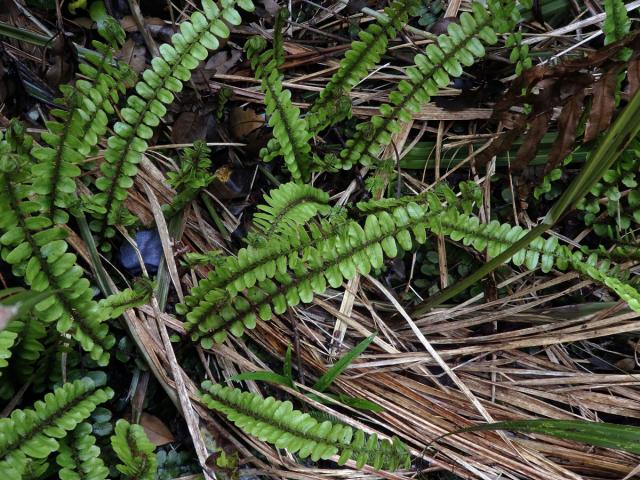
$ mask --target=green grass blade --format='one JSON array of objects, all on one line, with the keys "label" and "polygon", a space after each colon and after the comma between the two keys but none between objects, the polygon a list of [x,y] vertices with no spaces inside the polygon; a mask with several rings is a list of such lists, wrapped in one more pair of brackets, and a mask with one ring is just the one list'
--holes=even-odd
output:
[{"label": "green grass blade", "polygon": [[636,454],[640,454],[640,427],[614,424],[575,420],[548,420],[531,420],[509,421],[485,424],[463,429],[450,433],[438,438],[439,439],[445,436],[466,432],[494,430],[505,430],[546,435],[589,444],[600,447],[617,449]]},{"label": "green grass blade", "polygon": [[344,370],[347,366],[365,350],[375,337],[375,333],[362,341],[346,354],[339,359],[325,374],[320,377],[313,387],[316,390],[323,393],[331,384]]}]

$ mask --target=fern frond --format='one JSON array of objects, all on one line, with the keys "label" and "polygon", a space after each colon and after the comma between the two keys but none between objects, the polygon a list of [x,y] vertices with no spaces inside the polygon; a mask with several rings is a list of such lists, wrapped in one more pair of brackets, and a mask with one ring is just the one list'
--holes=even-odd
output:
[{"label": "fern frond", "polygon": [[116,422],[115,433],[111,438],[112,447],[115,452],[122,463],[116,466],[117,470],[127,477],[132,479],[141,480],[153,480],[155,477],[157,464],[156,455],[154,454],[155,446],[150,442],[141,426],[137,425],[131,424],[125,420],[121,419]]},{"label": "fern frond", "polygon": [[407,23],[410,12],[415,8],[416,0],[394,0],[384,11],[386,19],[379,17],[377,21],[358,33],[359,40],[352,42],[350,50],[346,52],[340,65],[309,110],[306,117],[310,132],[316,134],[329,126],[338,123],[351,115],[351,104],[348,94],[380,61],[387,48],[389,40],[395,38],[398,32]]},{"label": "fern frond", "polygon": [[[524,266],[531,271],[539,266],[545,274],[555,267],[564,271],[570,266],[575,270],[612,290],[634,310],[640,312],[640,292],[617,277],[610,267],[608,260],[602,261],[595,253],[586,257],[581,251],[572,252],[566,245],[559,245],[556,237],[550,236],[546,240],[539,237],[508,260],[516,266]],[[470,245],[478,251],[486,251],[489,256],[493,257],[497,256],[526,234],[527,230],[521,227],[504,224],[495,221],[485,224],[480,223],[478,217],[462,214],[454,209],[449,209],[429,221],[433,233],[449,236],[453,241],[461,241],[466,245]]]},{"label": "fern frond", "polygon": [[253,222],[257,229],[265,236],[284,233],[304,224],[310,219],[319,214],[325,214],[329,212],[329,195],[324,191],[308,185],[297,184],[292,182],[283,184],[269,192],[264,198],[266,205],[258,205],[258,212],[253,215]]},{"label": "fern frond", "polygon": [[87,418],[97,405],[110,399],[114,393],[109,387],[99,388],[91,378],[85,378],[73,382],[67,383],[44,396],[44,400],[35,402],[33,409],[15,409],[9,417],[0,419],[0,473],[12,479],[19,480],[27,465],[27,457],[39,459],[47,458],[51,452],[56,451],[59,446],[57,439],[63,438],[80,423]]},{"label": "fern frond", "polygon": [[101,452],[99,447],[96,444],[96,439],[92,434],[92,428],[91,424],[85,422],[78,425],[64,440],[60,441],[60,447],[56,459],[57,463],[61,468],[58,474],[62,480],[105,480],[109,474],[109,470],[99,456]]},{"label": "fern frond", "polygon": [[338,464],[343,465],[349,459],[355,460],[357,468],[362,468],[366,463],[377,470],[383,469],[392,471],[410,466],[410,456],[407,448],[400,440],[394,437],[391,442],[387,440],[378,441],[377,435],[373,434],[367,438],[361,430],[354,430],[349,426],[328,421],[319,422],[309,414],[294,409],[290,401],[279,401],[271,397],[264,399],[255,394],[224,386],[207,381],[202,384],[203,391],[202,400],[207,407],[223,414],[239,428],[247,433],[279,448],[284,448],[304,459],[309,457],[314,461],[339,456]]},{"label": "fern frond", "polygon": [[210,304],[214,301],[213,296],[217,299],[219,290],[226,289],[229,295],[234,296],[246,288],[254,285],[256,281],[271,278],[278,272],[286,272],[288,265],[287,258],[298,258],[304,250],[324,238],[334,238],[344,227],[344,223],[330,223],[324,220],[315,224],[311,224],[306,228],[301,228],[278,237],[277,241],[268,242],[264,245],[257,246],[251,245],[239,251],[237,257],[229,256],[223,257],[212,271],[191,290],[184,303],[176,306],[178,313],[200,317],[200,307],[204,304]]},{"label": "fern frond", "polygon": [[114,125],[114,135],[109,138],[101,167],[102,177],[95,182],[100,192],[93,197],[91,209],[100,218],[91,225],[99,234],[104,233],[108,226],[118,223],[121,208],[137,172],[137,165],[148,146],[147,142],[153,135],[153,130],[166,114],[166,106],[174,101],[174,95],[182,91],[183,83],[191,79],[191,73],[208,55],[208,51],[218,49],[220,39],[226,38],[231,34],[228,25],[237,26],[242,22],[235,4],[248,11],[254,10],[251,0],[221,0],[219,7],[210,0],[203,0],[202,5],[204,13],[194,12],[189,20],[181,23],[180,32],[173,35],[170,44],[162,44],[159,49],[162,56],[152,59],[152,66],[143,73],[143,78],[135,87],[137,94],[130,95],[127,100],[127,106],[121,110],[122,120]]},{"label": "fern frond", "polygon": [[51,220],[40,213],[39,203],[32,199],[30,187],[18,182],[26,176],[23,166],[26,157],[6,155],[0,158],[0,210],[4,213],[0,217],[0,240],[2,259],[12,266],[13,273],[24,278],[26,283],[36,292],[52,289],[53,295],[36,305],[34,312],[39,319],[47,323],[55,322],[59,333],[69,332],[85,351],[102,366],[107,364],[109,357],[108,351],[116,341],[99,315],[97,303],[92,300],[93,294],[89,281],[83,277],[83,271],[76,263],[77,257],[68,251],[67,233],[64,229],[52,226]]},{"label": "fern frond", "polygon": [[[197,323],[206,313],[208,307],[203,309],[204,305],[213,306],[223,295],[220,290],[226,290],[229,295],[235,296],[240,292],[255,285],[256,281],[262,281],[274,277],[277,273],[284,274],[299,263],[299,259],[311,252],[319,242],[333,241],[348,228],[349,222],[341,219],[331,221],[321,219],[317,222],[311,223],[304,228],[290,229],[277,236],[277,241],[270,241],[258,246],[251,245],[238,251],[237,257],[227,256],[220,260],[212,271],[191,290],[184,303],[176,306],[178,313],[191,316],[193,322]],[[370,213],[377,213],[397,207],[406,207],[412,203],[426,205],[434,212],[440,210],[442,202],[435,193],[429,192],[417,197],[404,197],[381,208],[381,201],[360,202],[359,208]]]},{"label": "fern frond", "polygon": [[98,41],[93,42],[99,54],[87,54],[87,63],[80,64],[79,69],[87,79],[78,79],[73,87],[64,84],[60,88],[64,96],[56,101],[61,107],[50,112],[54,119],[46,122],[47,130],[41,134],[42,141],[48,146],[35,146],[30,154],[38,161],[33,167],[34,180],[33,185],[34,189],[39,195],[44,215],[54,223],[63,224],[68,222],[68,214],[65,210],[73,206],[76,200],[76,190],[75,179],[81,174],[81,164],[105,133],[108,125],[108,115],[115,113],[114,106],[119,102],[119,95],[123,94],[132,72],[124,63],[118,63],[114,61],[111,48]]},{"label": "fern frond", "polygon": [[625,37],[630,32],[631,23],[623,0],[604,0],[604,7],[606,15],[602,28],[605,35],[605,39],[604,44],[607,45],[615,42]]},{"label": "fern frond", "polygon": [[[399,207],[389,212],[368,215],[363,227],[355,221],[346,222],[333,237],[315,237],[308,247],[277,259],[252,271],[251,275],[245,274],[235,282],[246,286],[243,295],[232,297],[223,289],[209,290],[199,302],[187,313],[185,326],[190,333],[193,340],[199,340],[206,349],[214,342],[225,341],[228,330],[235,336],[243,335],[245,328],[253,329],[259,316],[263,320],[269,320],[273,313],[280,314],[301,302],[310,303],[314,295],[324,293],[328,284],[334,288],[341,286],[343,282],[354,277],[357,272],[367,274],[373,269],[382,268],[384,257],[395,258],[400,249],[407,251],[415,245],[426,242],[427,207],[410,202],[406,207]],[[244,264],[239,254],[240,265]],[[259,278],[253,272],[259,272]]]},{"label": "fern frond", "polygon": [[424,54],[419,54],[414,58],[416,65],[405,70],[409,80],[402,80],[395,91],[389,95],[390,104],[383,104],[380,108],[380,116],[374,116],[369,122],[358,124],[356,136],[346,142],[346,146],[338,156],[330,155],[323,160],[322,164],[340,166],[346,170],[356,163],[371,165],[375,160],[381,147],[390,143],[392,135],[400,130],[400,122],[408,122],[431,97],[437,94],[439,88],[448,86],[451,77],[459,77],[463,71],[463,66],[469,66],[486,54],[483,44],[492,45],[497,42],[496,32],[510,31],[515,4],[504,4],[499,0],[490,0],[488,7],[477,2],[472,3],[472,13],[463,12],[460,17],[460,23],[450,23],[448,29],[448,35],[439,35],[437,42],[429,45]]},{"label": "fern frond", "polygon": [[169,172],[167,176],[169,184],[178,191],[177,195],[172,199],[171,203],[163,206],[163,211],[166,218],[171,218],[188,206],[198,195],[205,188],[213,181],[214,175],[209,174],[208,170],[211,165],[210,155],[211,151],[204,141],[198,140],[194,143],[192,148],[186,148],[182,155],[180,167],[177,172]]},{"label": "fern frond", "polygon": [[143,305],[149,302],[154,287],[153,282],[145,278],[140,278],[134,284],[133,288],[126,289],[118,293],[113,294],[99,302],[99,307],[103,316],[114,319],[119,317],[123,314],[125,310]]},{"label": "fern frond", "polygon": [[247,54],[248,59],[257,79],[263,80],[270,71],[279,67],[284,63],[285,57],[283,31],[285,22],[290,14],[286,8],[280,8],[275,17],[273,32],[273,45],[271,49],[268,49],[266,40],[262,37],[258,36],[250,37],[245,44],[244,48]]},{"label": "fern frond", "polygon": [[274,136],[260,152],[261,158],[266,162],[271,161],[277,157],[282,156],[286,166],[295,181],[306,181],[309,173],[309,161],[311,149],[310,142],[312,136],[309,132],[306,122],[300,115],[300,109],[294,106],[291,100],[291,92],[283,87],[283,75],[278,71],[278,67],[284,62],[284,54],[282,33],[284,22],[288,16],[288,12],[284,9],[280,9],[276,18],[274,29],[274,40],[272,49],[267,49],[266,41],[260,37],[252,37],[246,42],[245,47],[248,58],[257,78],[261,80],[261,89],[265,95],[265,103],[269,126],[272,127]]}]

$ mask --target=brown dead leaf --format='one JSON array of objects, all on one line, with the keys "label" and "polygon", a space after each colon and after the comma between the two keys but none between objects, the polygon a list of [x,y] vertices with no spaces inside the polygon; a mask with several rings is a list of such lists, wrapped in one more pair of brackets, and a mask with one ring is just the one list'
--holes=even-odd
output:
[{"label": "brown dead leaf", "polygon": [[[121,26],[125,32],[137,32],[138,28],[134,18],[132,15],[125,15],[120,21]],[[167,25],[165,21],[160,18],[156,17],[144,17],[145,26],[149,27],[152,32]]]},{"label": "brown dead leaf", "polygon": [[140,419],[140,423],[149,439],[154,445],[161,446],[175,441],[174,437],[166,425],[156,416],[143,412]]},{"label": "brown dead leaf", "polygon": [[275,16],[278,12],[280,8],[279,4],[274,0],[260,0],[260,2],[269,16],[271,17],[275,17]]},{"label": "brown dead leaf", "polygon": [[640,87],[640,60],[636,59],[630,62],[627,69],[628,87],[627,94],[630,98],[637,92]]},{"label": "brown dead leaf", "polygon": [[193,75],[193,80],[196,86],[200,89],[210,90],[209,89],[208,81],[216,74],[226,74],[242,60],[242,51],[233,49],[232,51],[224,50],[218,52],[211,56],[205,64],[197,68]]},{"label": "brown dead leaf", "polygon": [[241,140],[246,138],[250,134],[265,124],[265,118],[263,114],[257,114],[254,109],[248,108],[244,109],[237,107],[230,110],[230,131],[233,137],[237,140]]},{"label": "brown dead leaf", "polygon": [[575,145],[577,125],[583,110],[583,102],[585,95],[585,91],[581,90],[571,97],[565,105],[558,119],[557,123],[558,135],[555,140],[549,153],[546,165],[545,166],[544,175],[546,175],[568,156]]},{"label": "brown dead leaf", "polygon": [[587,142],[594,139],[602,132],[607,129],[611,121],[615,108],[615,91],[617,83],[617,78],[618,68],[612,68],[603,74],[601,78],[593,85],[593,98],[592,105],[585,131],[584,141]]},{"label": "brown dead leaf", "polygon": [[185,143],[192,143],[198,139],[206,139],[209,130],[215,128],[215,121],[214,117],[211,113],[203,115],[197,112],[182,112],[176,119],[173,125],[171,137],[173,142],[178,144]]},{"label": "brown dead leaf", "polygon": [[67,83],[73,78],[78,60],[77,59],[77,51],[71,39],[62,33],[56,35],[51,43],[49,63],[45,73],[45,78],[48,85],[54,88],[62,84]]},{"label": "brown dead leaf", "polygon": [[552,111],[546,111],[534,118],[531,122],[527,133],[517,153],[516,159],[511,165],[512,172],[520,172],[527,166],[536,153],[543,137],[549,129]]},{"label": "brown dead leaf", "polygon": [[145,47],[136,45],[133,39],[128,39],[125,43],[120,51],[116,53],[115,58],[124,62],[130,66],[135,72],[140,73],[144,71],[146,66]]},{"label": "brown dead leaf", "polygon": [[476,165],[479,168],[485,165],[495,156],[501,152],[509,149],[515,141],[525,130],[527,122],[527,117],[523,115],[516,116],[511,114],[510,118],[512,128],[500,134],[492,140],[489,146],[476,155],[475,159]]}]

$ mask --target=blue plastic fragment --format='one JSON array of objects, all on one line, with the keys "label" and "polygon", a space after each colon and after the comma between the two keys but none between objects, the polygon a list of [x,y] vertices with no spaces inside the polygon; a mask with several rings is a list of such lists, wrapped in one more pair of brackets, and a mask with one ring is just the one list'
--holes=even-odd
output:
[{"label": "blue plastic fragment", "polygon": [[[141,253],[147,271],[150,275],[156,273],[159,267],[163,252],[160,238],[156,230],[141,230],[136,233],[135,237],[135,241]],[[119,260],[122,266],[126,269],[128,273],[135,276],[141,274],[142,270],[138,258],[134,249],[126,240],[122,245],[119,251]]]}]

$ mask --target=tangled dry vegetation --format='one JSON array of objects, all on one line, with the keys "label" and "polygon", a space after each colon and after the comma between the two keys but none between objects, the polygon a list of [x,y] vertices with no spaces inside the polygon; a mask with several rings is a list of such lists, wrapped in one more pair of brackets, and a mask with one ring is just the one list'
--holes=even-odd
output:
[{"label": "tangled dry vegetation", "polygon": [[[536,479],[544,480],[632,478],[640,473],[640,449],[624,444],[626,432],[610,439],[547,430],[516,433],[514,429],[445,434],[491,422],[540,419],[579,420],[636,426],[640,417],[638,252],[640,144],[634,139],[640,127],[640,40],[633,25],[638,1],[491,1],[473,4],[465,0],[372,2],[251,0],[211,2],[63,2],[0,0],[0,121],[4,137],[0,148],[1,268],[0,395],[0,471],[14,478],[132,478],[239,478]],[[33,403],[55,388],[55,395],[31,411]],[[77,451],[93,452],[80,462]]]}]

